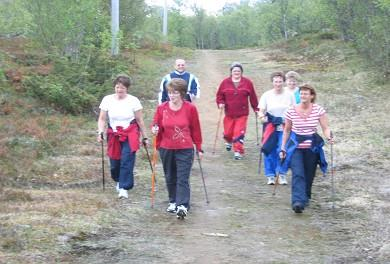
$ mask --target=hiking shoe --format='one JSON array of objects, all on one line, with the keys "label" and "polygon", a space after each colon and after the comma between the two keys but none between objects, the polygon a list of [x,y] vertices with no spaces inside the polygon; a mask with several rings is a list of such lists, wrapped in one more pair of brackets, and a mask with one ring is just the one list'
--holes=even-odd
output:
[{"label": "hiking shoe", "polygon": [[232,144],[230,143],[225,143],[226,151],[231,151],[232,147]]},{"label": "hiking shoe", "polygon": [[117,181],[116,185],[115,189],[116,187],[116,192],[118,192],[118,194],[120,190],[119,185],[119,181],[118,183]]},{"label": "hiking shoe", "polygon": [[268,179],[267,184],[270,185],[274,185],[275,183],[275,177],[268,177]]},{"label": "hiking shoe", "polygon": [[177,211],[176,203],[169,203],[169,205],[167,209],[166,210],[167,212],[172,213],[176,213]]},{"label": "hiking shoe", "polygon": [[237,160],[241,160],[242,159],[242,155],[238,152],[234,152],[234,159]]},{"label": "hiking shoe", "polygon": [[286,177],[286,175],[279,175],[279,178],[278,183],[281,185],[287,185],[288,183]]},{"label": "hiking shoe", "polygon": [[179,205],[177,208],[177,212],[176,212],[178,220],[179,219],[184,219],[187,215],[188,211],[186,207],[183,205]]},{"label": "hiking shoe", "polygon": [[119,189],[119,191],[118,198],[121,199],[127,199],[128,197],[128,191],[124,189],[120,188],[122,189]]},{"label": "hiking shoe", "polygon": [[302,213],[304,209],[304,208],[300,203],[294,203],[292,208],[295,213]]}]

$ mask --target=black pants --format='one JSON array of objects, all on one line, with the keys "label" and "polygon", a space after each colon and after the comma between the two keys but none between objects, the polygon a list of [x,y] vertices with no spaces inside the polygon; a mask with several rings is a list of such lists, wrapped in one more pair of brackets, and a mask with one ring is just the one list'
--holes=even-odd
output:
[{"label": "black pants", "polygon": [[176,203],[176,206],[183,205],[189,209],[190,199],[190,188],[189,179],[193,161],[194,157],[194,149],[168,149],[160,148],[159,151],[162,162],[168,193],[170,203]]}]

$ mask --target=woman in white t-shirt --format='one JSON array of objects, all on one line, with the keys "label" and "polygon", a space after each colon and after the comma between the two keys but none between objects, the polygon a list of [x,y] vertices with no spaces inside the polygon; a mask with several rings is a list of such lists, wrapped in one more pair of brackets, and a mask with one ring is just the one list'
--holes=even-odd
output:
[{"label": "woman in white t-shirt", "polygon": [[130,86],[130,78],[125,75],[119,75],[113,82],[115,93],[104,97],[99,107],[100,111],[98,122],[98,141],[102,142],[108,116],[108,126],[106,131],[108,144],[107,149],[107,153],[110,159],[111,171],[111,177],[116,183],[116,188],[119,198],[128,198],[128,190],[133,189],[134,181],[133,172],[135,161],[135,154],[138,149],[140,144],[139,139],[141,133],[142,135],[144,144],[148,144],[146,131],[142,114],[142,106],[138,98],[127,93]]},{"label": "woman in white t-shirt", "polygon": [[[275,185],[275,178],[280,171],[280,162],[278,154],[279,152],[282,139],[284,119],[283,117],[285,112],[290,106],[294,104],[294,99],[293,94],[283,89],[283,85],[285,78],[283,72],[275,72],[271,74],[271,80],[273,85],[273,89],[267,91],[261,96],[258,108],[259,108],[259,117],[263,123],[263,128],[262,147],[260,155],[264,154],[264,175],[268,178],[267,185]],[[286,175],[281,173],[279,176],[279,184],[287,184]]]}]

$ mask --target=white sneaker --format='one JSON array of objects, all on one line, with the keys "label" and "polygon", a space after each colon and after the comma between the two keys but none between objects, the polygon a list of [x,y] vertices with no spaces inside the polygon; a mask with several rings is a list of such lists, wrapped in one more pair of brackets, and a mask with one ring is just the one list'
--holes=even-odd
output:
[{"label": "white sneaker", "polygon": [[234,159],[237,160],[241,160],[242,159],[242,155],[238,152],[234,152]]},{"label": "white sneaker", "polygon": [[119,182],[117,182],[116,185],[116,192],[118,192],[118,194],[120,190],[119,186]]},{"label": "white sneaker", "polygon": [[187,208],[183,205],[179,205],[177,208],[177,218],[180,219],[184,219],[186,217],[188,212]]},{"label": "white sneaker", "polygon": [[128,197],[128,191],[124,189],[120,188],[122,189],[119,189],[119,193],[118,197],[119,199],[123,198],[127,199]]},{"label": "white sneaker", "polygon": [[279,184],[283,185],[287,185],[288,183],[286,177],[286,175],[279,175],[279,182],[278,180]]},{"label": "white sneaker", "polygon": [[267,184],[270,185],[274,185],[275,183],[275,177],[268,177],[268,181]]},{"label": "white sneaker", "polygon": [[177,210],[176,203],[169,203],[169,205],[167,209],[166,210],[167,212],[172,213],[176,213]]}]

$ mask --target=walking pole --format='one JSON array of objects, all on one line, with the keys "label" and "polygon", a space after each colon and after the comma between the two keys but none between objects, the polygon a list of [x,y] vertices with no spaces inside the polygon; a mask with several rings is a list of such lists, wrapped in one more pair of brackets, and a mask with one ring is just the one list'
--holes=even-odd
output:
[{"label": "walking pole", "polygon": [[[272,195],[275,196],[277,187],[279,182],[280,171],[278,171],[276,176],[275,183],[273,190],[273,191]],[[280,166],[281,168],[285,160],[285,156],[282,160],[281,158],[281,164]]]},{"label": "walking pole", "polygon": [[258,169],[258,173],[261,177],[261,172],[262,158],[262,147],[260,147],[259,152],[259,156]]},{"label": "walking pole", "polygon": [[[262,155],[263,157],[262,150],[262,138],[259,144],[258,142],[259,148],[259,157],[258,168],[258,172],[259,176],[261,176],[261,172],[262,160]],[[256,120],[257,122],[257,117]],[[263,138],[263,133],[262,136]],[[257,124],[256,125],[257,127]]]},{"label": "walking pole", "polygon": [[221,108],[219,114],[219,116],[217,126],[216,134],[215,138],[214,143],[212,154],[215,154],[217,140],[218,138],[219,130],[222,116],[223,108]]},{"label": "walking pole", "polygon": [[101,151],[102,167],[102,181],[103,191],[105,191],[105,178],[104,161],[104,141],[103,143],[104,139],[103,132],[100,133],[101,141]]},{"label": "walking pole", "polygon": [[151,160],[147,146],[145,142],[143,140],[142,143],[145,149],[147,156],[148,161],[152,172],[153,172],[153,168]]},{"label": "walking pole", "polygon": [[[330,145],[331,167],[331,180],[332,196],[332,210],[334,210],[335,206],[335,201],[334,203],[335,198],[335,194],[334,181],[334,173],[333,156],[333,144]],[[331,131],[330,134],[331,139],[333,138],[333,134]]]},{"label": "walking pole", "polygon": [[256,141],[258,147],[259,145],[259,134],[258,119],[258,114],[259,113],[255,112],[256,124]]},{"label": "walking pole", "polygon": [[204,178],[203,170],[202,168],[201,161],[200,159],[198,150],[194,150],[196,151],[196,154],[200,170],[202,180],[205,194],[206,202],[208,205],[209,203],[208,195],[207,193],[206,186]]},{"label": "walking pole", "polygon": [[152,169],[151,184],[152,188],[151,189],[151,208],[155,207],[154,206],[154,195],[155,191],[156,173],[157,153],[156,142],[156,137],[154,134],[153,139],[153,152],[151,166],[152,164]]}]

